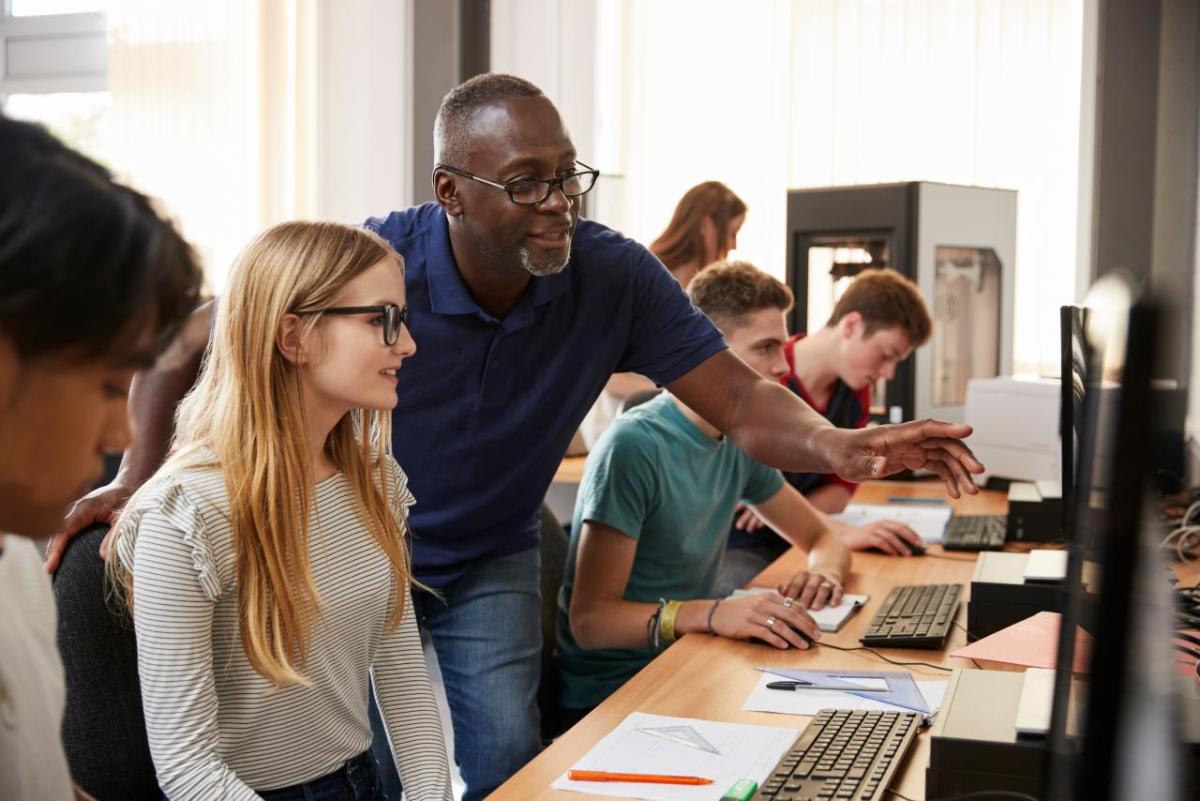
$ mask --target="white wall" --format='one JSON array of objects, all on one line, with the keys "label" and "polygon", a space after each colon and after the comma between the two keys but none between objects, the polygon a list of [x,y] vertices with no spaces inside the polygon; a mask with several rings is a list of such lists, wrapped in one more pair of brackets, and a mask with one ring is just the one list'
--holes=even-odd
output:
[{"label": "white wall", "polygon": [[411,33],[409,0],[341,0],[319,5],[317,71],[317,210],[319,217],[357,225],[368,216],[378,216],[411,204],[410,156],[411,118]]},{"label": "white wall", "polygon": [[597,0],[491,0],[491,71],[513,74],[533,82],[555,103],[568,127],[580,158],[589,164],[595,150],[596,106],[596,54]]}]

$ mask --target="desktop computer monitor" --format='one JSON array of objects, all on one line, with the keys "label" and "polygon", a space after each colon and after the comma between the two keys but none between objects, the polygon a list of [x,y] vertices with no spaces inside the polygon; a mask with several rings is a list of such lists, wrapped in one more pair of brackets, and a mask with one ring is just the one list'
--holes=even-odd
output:
[{"label": "desktop computer monitor", "polygon": [[[1153,427],[1151,376],[1155,359],[1158,312],[1152,303],[1138,299],[1127,279],[1112,275],[1096,283],[1087,300],[1084,389],[1080,405],[1071,407],[1083,415],[1075,464],[1074,511],[1069,564],[1059,642],[1044,799],[1121,799],[1129,778],[1127,751],[1130,743],[1123,733],[1138,715],[1132,709],[1141,695],[1130,675],[1144,667],[1137,664],[1168,643],[1171,625],[1146,621],[1134,592],[1146,587],[1142,577],[1154,571],[1156,556],[1142,537],[1143,498],[1151,468],[1147,446]],[[1163,781],[1169,785],[1171,750],[1168,746],[1138,757],[1164,760]],[[1158,731],[1170,731],[1170,721],[1151,721]],[[1151,792],[1144,797],[1171,797]]]},{"label": "desktop computer monitor", "polygon": [[1084,420],[1084,400],[1087,379],[1088,349],[1084,331],[1087,310],[1079,306],[1063,306],[1060,310],[1060,386],[1059,411],[1061,493],[1063,512],[1061,529],[1063,537],[1070,537],[1074,524],[1074,502],[1075,470],[1081,431]]}]

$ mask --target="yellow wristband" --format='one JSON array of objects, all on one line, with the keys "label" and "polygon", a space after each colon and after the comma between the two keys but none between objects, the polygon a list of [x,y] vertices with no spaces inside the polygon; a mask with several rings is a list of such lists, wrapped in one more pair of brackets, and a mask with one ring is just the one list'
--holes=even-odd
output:
[{"label": "yellow wristband", "polygon": [[660,642],[665,643],[670,643],[676,640],[675,621],[682,602],[678,601],[668,601],[665,606],[660,617],[659,626]]}]

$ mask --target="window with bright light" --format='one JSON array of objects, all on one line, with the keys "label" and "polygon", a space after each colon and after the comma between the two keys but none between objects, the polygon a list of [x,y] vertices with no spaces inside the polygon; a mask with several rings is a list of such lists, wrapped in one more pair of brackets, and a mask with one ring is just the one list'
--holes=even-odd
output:
[{"label": "window with bright light", "polygon": [[11,118],[40,123],[65,142],[102,164],[109,163],[108,125],[112,99],[109,92],[76,92],[44,94],[13,94],[3,98],[3,112]]},{"label": "window with bright light", "polygon": [[9,0],[11,7],[11,15],[15,17],[45,16],[95,12],[104,12],[108,3],[101,0]]},{"label": "window with bright light", "polygon": [[62,140],[101,163],[110,162],[109,124],[112,99],[107,89],[107,50],[104,12],[108,3],[101,0],[0,0],[0,94],[0,111],[13,118],[42,124]]},{"label": "window with bright light", "polygon": [[683,192],[710,178],[726,182],[749,206],[736,254],[783,279],[785,273],[787,189],[923,180],[1014,189],[1018,192],[1017,250],[1015,269],[1014,372],[1055,371],[1058,357],[1058,306],[1075,301],[1076,245],[1083,20],[1079,0],[1014,3],[927,0],[842,2],[835,0],[772,0],[735,4],[719,0],[602,0],[599,4],[597,150],[622,174],[620,219],[628,236],[649,243],[662,231]]}]

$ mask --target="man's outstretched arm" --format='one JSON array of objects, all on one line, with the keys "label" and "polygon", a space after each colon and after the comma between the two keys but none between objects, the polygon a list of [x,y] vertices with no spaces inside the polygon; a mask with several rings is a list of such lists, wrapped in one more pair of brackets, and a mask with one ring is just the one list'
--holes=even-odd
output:
[{"label": "man's outstretched arm", "polygon": [[[160,357],[153,368],[135,375],[130,388],[129,408],[132,420],[133,442],[124,453],[117,475],[110,484],[97,488],[75,503],[65,518],[62,527],[49,542],[45,567],[49,573],[56,570],[68,543],[81,530],[96,523],[112,523],[128,498],[151,476],[165,458],[173,435],[175,409],[179,402],[195,383],[209,337],[215,302],[209,301],[195,310],[176,338]],[[106,556],[108,537],[100,545],[101,556]]]},{"label": "man's outstretched arm", "polygon": [[789,390],[765,379],[728,350],[717,353],[667,386],[677,398],[735,441],[754,458],[763,463],[786,471],[832,473],[851,481],[881,478],[904,470],[926,469],[938,474],[952,497],[979,492],[969,475],[985,470],[962,440],[972,432],[969,426],[928,420],[853,430],[836,428]]}]

